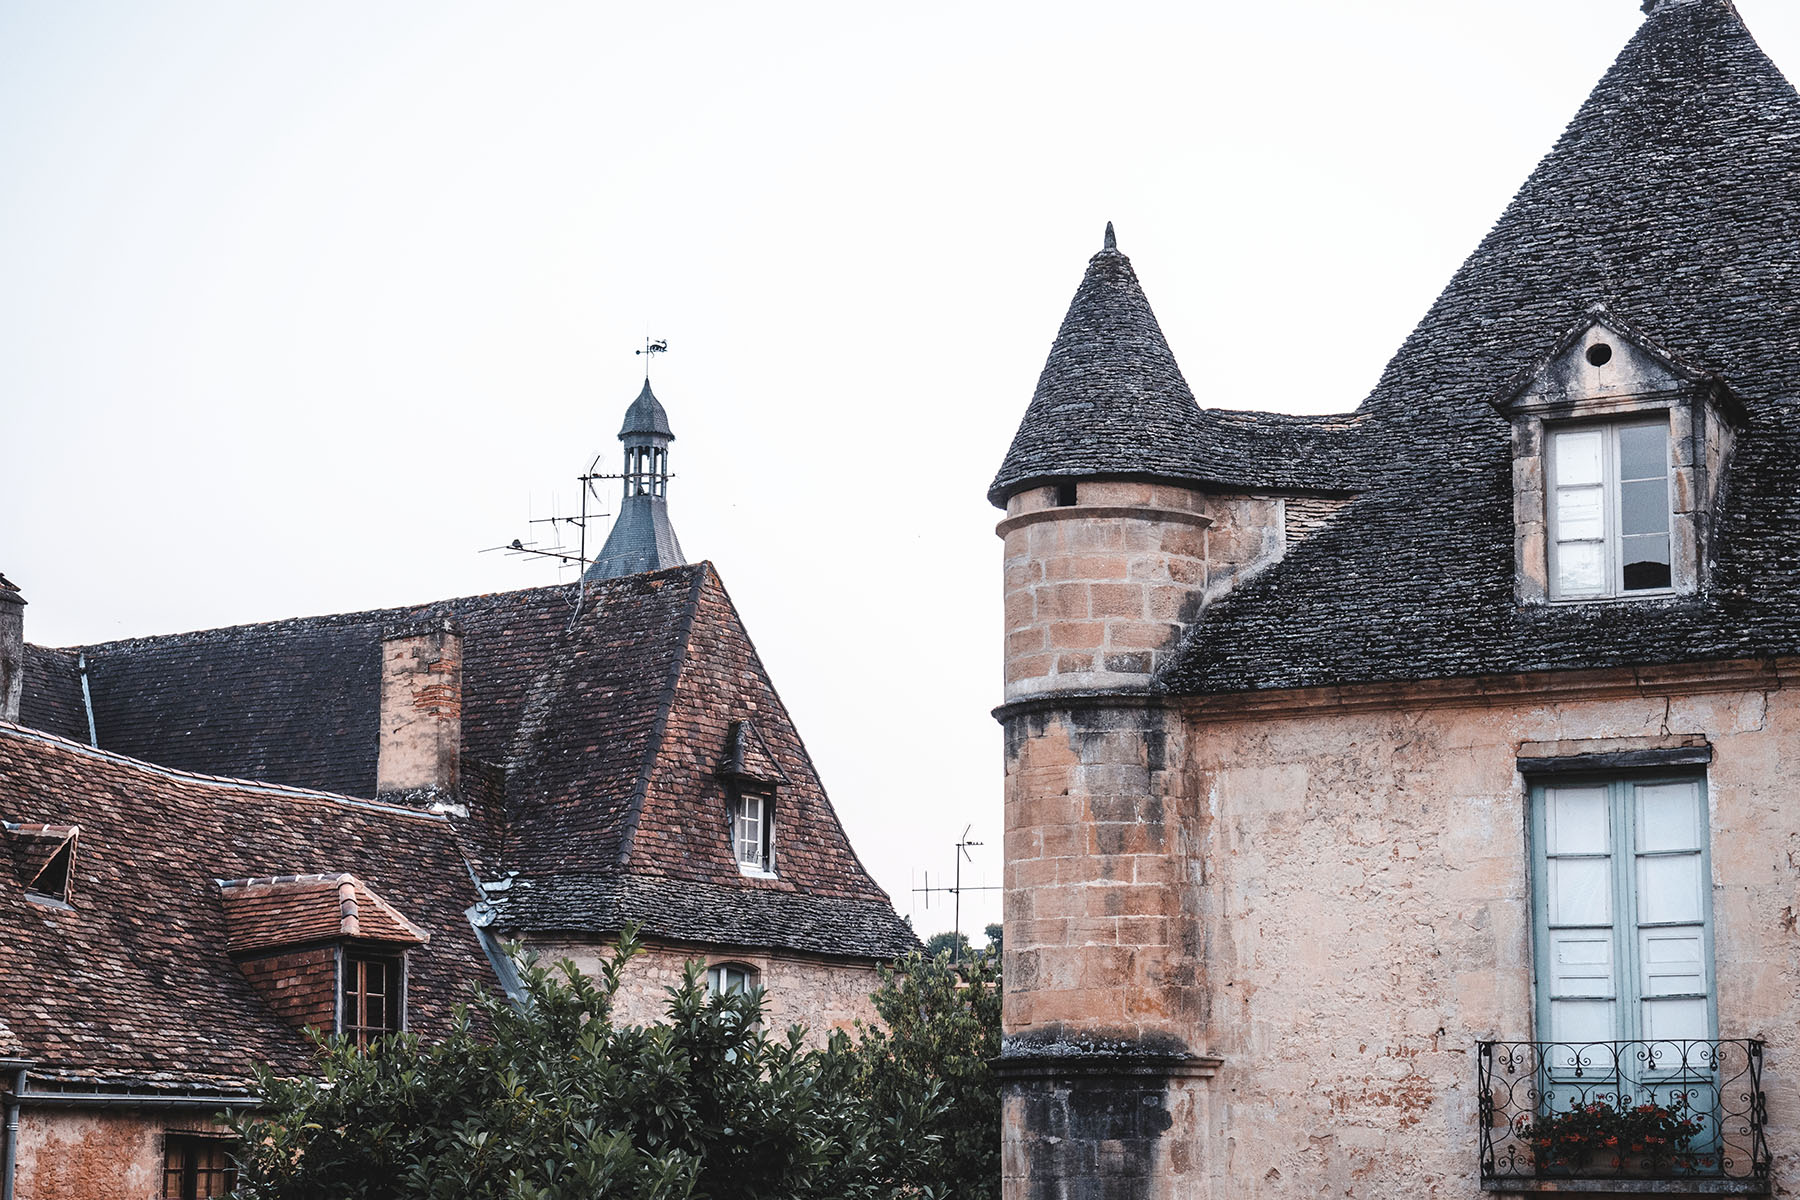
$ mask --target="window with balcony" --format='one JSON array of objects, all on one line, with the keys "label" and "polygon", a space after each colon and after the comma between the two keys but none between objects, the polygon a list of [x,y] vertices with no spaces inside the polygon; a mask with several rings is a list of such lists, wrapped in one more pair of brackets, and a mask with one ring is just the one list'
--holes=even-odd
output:
[{"label": "window with balcony", "polygon": [[1483,1181],[1490,1190],[1571,1190],[1629,1181],[1633,1190],[1752,1195],[1767,1187],[1769,1158],[1762,1132],[1761,1042],[1719,1038],[1712,951],[1708,820],[1704,778],[1678,770],[1542,779],[1530,794],[1536,1000],[1534,1041],[1482,1043],[1479,1058]]}]

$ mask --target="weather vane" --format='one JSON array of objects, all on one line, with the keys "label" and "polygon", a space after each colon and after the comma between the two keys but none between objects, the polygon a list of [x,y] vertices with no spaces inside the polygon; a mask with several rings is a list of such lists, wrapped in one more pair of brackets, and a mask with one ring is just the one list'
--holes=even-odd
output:
[{"label": "weather vane", "polygon": [[658,353],[666,353],[668,348],[666,339],[653,340],[646,336],[645,341],[645,347],[641,350],[634,351],[634,355],[641,355],[646,357],[645,368],[645,378],[647,383],[649,378],[650,357]]}]

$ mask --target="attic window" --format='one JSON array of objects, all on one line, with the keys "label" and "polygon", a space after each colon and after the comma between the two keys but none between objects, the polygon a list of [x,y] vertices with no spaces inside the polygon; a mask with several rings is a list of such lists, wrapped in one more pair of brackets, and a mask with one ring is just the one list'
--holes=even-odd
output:
[{"label": "attic window", "polygon": [[34,902],[65,906],[70,902],[76,854],[80,830],[78,826],[3,823],[5,837],[0,839],[0,845],[10,851],[16,876],[25,890],[27,899]]},{"label": "attic window", "polygon": [[359,1050],[366,1050],[371,1042],[404,1029],[404,961],[402,957],[346,952],[342,965],[341,1031],[347,1040],[353,1040]]},{"label": "attic window", "polygon": [[1618,316],[1596,306],[1493,401],[1512,426],[1514,527],[1516,596],[1522,603],[1573,603],[1691,595],[1703,589],[1736,438],[1745,416],[1741,405],[1719,377],[1668,352]]},{"label": "attic window", "polygon": [[739,786],[731,790],[731,835],[734,855],[743,874],[774,875],[773,841],[774,825],[774,806],[772,794]]},{"label": "attic window", "polygon": [[1073,482],[1057,484],[1056,493],[1056,506],[1061,507],[1068,507],[1077,505],[1077,485]]}]

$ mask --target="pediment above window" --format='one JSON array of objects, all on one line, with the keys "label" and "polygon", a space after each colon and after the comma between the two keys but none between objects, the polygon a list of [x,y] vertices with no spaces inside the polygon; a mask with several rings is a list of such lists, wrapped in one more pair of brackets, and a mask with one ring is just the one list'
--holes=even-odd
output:
[{"label": "pediment above window", "polygon": [[1626,319],[1596,305],[1496,397],[1496,406],[1509,416],[1527,412],[1545,416],[1595,415],[1638,407],[1634,402],[1656,397],[1665,406],[1672,394],[1726,392],[1717,376],[1663,348]]},{"label": "pediment above window", "polygon": [[718,772],[724,778],[766,785],[772,787],[790,782],[752,718],[730,722],[723,760]]}]

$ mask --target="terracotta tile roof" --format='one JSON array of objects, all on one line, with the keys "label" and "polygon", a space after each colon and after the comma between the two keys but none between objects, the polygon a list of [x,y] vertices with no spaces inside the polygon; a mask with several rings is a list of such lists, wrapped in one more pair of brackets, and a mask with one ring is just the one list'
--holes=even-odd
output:
[{"label": "terracotta tile roof", "polygon": [[353,875],[343,873],[332,875],[287,876],[218,882],[228,930],[227,950],[236,955],[321,941],[358,940],[399,945],[422,945],[430,940],[429,933],[416,927]]},{"label": "terracotta tile roof", "polygon": [[[891,924],[905,928],[852,850],[797,733],[712,565],[703,562],[589,585],[578,620],[574,586],[456,599],[423,606],[293,620],[86,647],[101,746],[171,766],[366,796],[374,795],[382,632],[435,619],[454,619],[464,632],[462,796],[471,813],[457,828],[486,879],[508,869],[536,879],[565,871],[614,878],[643,875],[709,882],[736,893],[763,891],[865,902],[883,907]],[[746,879],[731,854],[724,808],[733,723],[753,722],[747,762],[777,782],[777,880]],[[861,922],[817,931],[843,954],[883,958],[898,932],[860,943]],[[760,944],[779,945],[798,922],[771,916]],[[27,673],[27,713],[37,689],[67,689],[57,678],[41,684]],[[587,922],[573,911],[556,919]]]},{"label": "terracotta tile roof", "polygon": [[10,871],[0,871],[1,1023],[47,1077],[147,1086],[242,1086],[254,1061],[297,1072],[310,1061],[308,1042],[269,1007],[229,954],[230,931],[217,880],[303,875],[354,876],[431,936],[411,951],[408,1025],[428,1035],[447,1028],[451,1008],[472,980],[498,986],[464,912],[479,899],[448,820],[375,803],[274,785],[204,777],[136,761],[13,725],[0,724],[0,818],[81,826],[72,902],[66,909],[32,901]]}]

